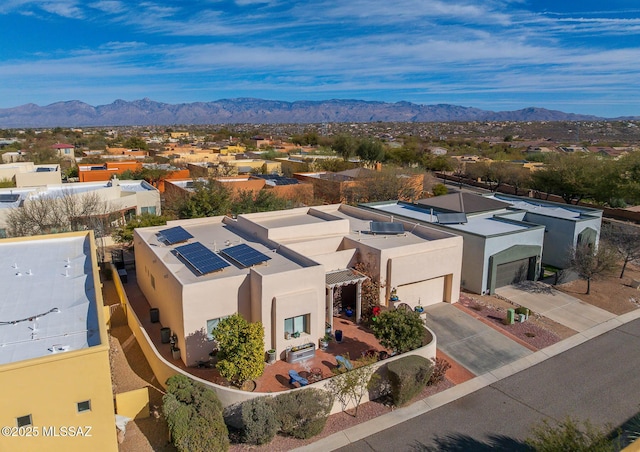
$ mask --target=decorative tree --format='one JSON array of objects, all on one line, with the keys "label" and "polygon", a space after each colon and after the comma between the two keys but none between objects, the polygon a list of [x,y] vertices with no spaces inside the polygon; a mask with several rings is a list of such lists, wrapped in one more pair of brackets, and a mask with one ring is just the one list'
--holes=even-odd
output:
[{"label": "decorative tree", "polygon": [[112,234],[113,240],[117,243],[125,245],[127,247],[131,247],[133,240],[133,232],[135,228],[165,225],[169,219],[164,216],[159,216],[146,213],[145,214],[139,215],[135,217],[122,226],[115,229]]},{"label": "decorative tree", "polygon": [[383,346],[391,349],[399,353],[403,353],[421,347],[425,332],[424,326],[419,314],[413,311],[401,309],[382,311],[376,322],[372,323],[371,327],[375,336]]},{"label": "decorative tree", "polygon": [[359,406],[364,396],[375,384],[379,376],[375,372],[376,368],[370,365],[377,361],[376,357],[363,357],[353,363],[355,368],[348,370],[344,367],[332,369],[336,376],[329,380],[325,387],[341,403],[344,413],[350,405],[354,408],[353,416],[356,417]]},{"label": "decorative tree", "polygon": [[237,313],[221,320],[211,333],[217,342],[219,350],[217,368],[222,376],[239,387],[246,381],[261,376],[264,371],[264,329],[261,322],[249,323]]},{"label": "decorative tree", "polygon": [[354,266],[357,271],[368,277],[368,279],[363,282],[361,288],[361,304],[362,320],[366,322],[369,321],[372,315],[372,309],[376,306],[380,306],[380,284],[378,280],[373,277],[373,272],[370,265],[371,264],[359,262]]}]

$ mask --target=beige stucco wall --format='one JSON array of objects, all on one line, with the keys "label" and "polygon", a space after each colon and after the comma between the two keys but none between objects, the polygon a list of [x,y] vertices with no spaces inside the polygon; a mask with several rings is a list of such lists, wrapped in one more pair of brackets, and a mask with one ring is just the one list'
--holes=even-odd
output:
[{"label": "beige stucco wall", "polygon": [[16,187],[22,187],[45,186],[51,184],[60,184],[62,181],[60,171],[46,171],[44,172],[34,172],[16,173],[15,176]]},{"label": "beige stucco wall", "polygon": [[207,340],[206,321],[238,313],[249,321],[251,313],[250,300],[251,293],[249,276],[245,274],[221,279],[206,280],[201,282],[185,285],[182,294],[183,321],[182,330],[178,334],[180,347],[183,351],[181,356],[186,365],[193,365],[199,360],[208,359],[208,355],[213,349],[213,343]]},{"label": "beige stucco wall", "polygon": [[[295,270],[270,274],[262,274],[259,268],[251,271],[252,289],[252,306],[251,321],[262,321],[265,331],[265,350],[272,348],[283,358],[283,352],[287,347],[299,345],[308,342],[316,342],[324,334],[325,320],[325,272],[321,266],[313,266]],[[308,314],[310,321],[308,334],[303,332],[299,338],[284,339],[284,319]]]}]

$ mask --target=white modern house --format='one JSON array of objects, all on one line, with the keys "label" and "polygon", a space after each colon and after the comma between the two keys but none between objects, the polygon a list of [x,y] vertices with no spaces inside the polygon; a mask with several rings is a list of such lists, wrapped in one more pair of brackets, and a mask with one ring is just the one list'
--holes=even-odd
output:
[{"label": "white modern house", "polygon": [[45,200],[53,203],[66,198],[75,198],[80,202],[84,197],[95,195],[99,201],[104,203],[104,209],[100,209],[106,214],[115,214],[124,219],[144,213],[161,214],[161,203],[159,191],[150,184],[142,180],[124,180],[113,179],[107,182],[97,182],[54,184],[37,187],[8,188],[0,189],[0,237],[7,237],[7,227],[6,220],[11,209],[22,208],[30,203]]},{"label": "white modern house", "polygon": [[361,207],[429,225],[464,237],[464,251],[461,282],[463,288],[479,294],[494,293],[495,289],[520,280],[535,280],[540,274],[542,263],[564,269],[568,264],[572,247],[581,242],[598,244],[602,211],[585,207],[559,204],[540,200],[499,194],[483,195],[471,193],[456,193],[448,195],[430,198],[411,203],[393,201],[367,204]]}]

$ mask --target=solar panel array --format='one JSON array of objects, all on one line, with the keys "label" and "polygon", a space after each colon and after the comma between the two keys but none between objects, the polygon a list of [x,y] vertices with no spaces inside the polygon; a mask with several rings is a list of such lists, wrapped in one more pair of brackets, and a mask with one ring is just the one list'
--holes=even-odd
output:
[{"label": "solar panel array", "polygon": [[244,267],[249,267],[266,261],[272,258],[258,251],[246,244],[238,244],[240,245],[233,246],[220,251],[224,256],[233,260]]},{"label": "solar panel array", "polygon": [[283,176],[275,174],[264,174],[262,175],[255,175],[258,177],[266,180],[269,185],[274,185],[278,186],[287,185],[294,185],[300,183],[297,179]]},{"label": "solar panel array", "polygon": [[199,242],[194,242],[189,244],[183,245],[175,248],[174,251],[177,255],[183,259],[201,275],[217,271],[230,266],[230,264]]},{"label": "solar panel array", "polygon": [[403,223],[383,222],[371,221],[370,226],[370,231],[374,234],[385,234],[396,235],[405,233]]},{"label": "solar panel array", "polygon": [[438,224],[462,224],[467,223],[467,217],[465,213],[437,213]]},{"label": "solar panel array", "polygon": [[19,194],[0,194],[0,202],[11,203],[15,202],[19,200],[20,196]]},{"label": "solar panel array", "polygon": [[183,228],[180,226],[175,227],[159,231],[159,234],[162,240],[164,240],[167,244],[171,245],[182,242],[186,241],[191,238],[193,238],[193,236]]}]

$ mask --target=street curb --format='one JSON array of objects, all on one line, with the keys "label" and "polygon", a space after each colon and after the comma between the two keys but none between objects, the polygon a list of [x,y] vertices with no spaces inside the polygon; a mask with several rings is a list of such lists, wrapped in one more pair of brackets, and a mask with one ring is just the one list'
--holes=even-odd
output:
[{"label": "street curb", "polygon": [[323,452],[335,450],[361,440],[371,435],[421,415],[465,396],[564,352],[630,322],[640,318],[640,308],[636,310],[611,319],[566,339],[506,365],[416,402],[406,407],[400,408],[370,420],[328,436],[308,445],[292,450],[302,452]]}]

